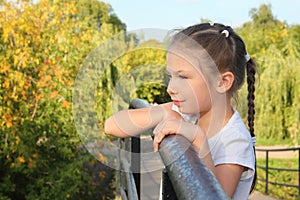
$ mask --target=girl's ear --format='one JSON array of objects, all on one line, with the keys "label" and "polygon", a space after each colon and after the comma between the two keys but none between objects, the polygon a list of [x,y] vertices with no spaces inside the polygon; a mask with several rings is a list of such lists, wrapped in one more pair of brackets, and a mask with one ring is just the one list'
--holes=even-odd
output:
[{"label": "girl's ear", "polygon": [[225,72],[221,74],[220,77],[217,87],[217,91],[220,93],[224,93],[230,90],[233,84],[234,80],[234,76],[232,72]]}]

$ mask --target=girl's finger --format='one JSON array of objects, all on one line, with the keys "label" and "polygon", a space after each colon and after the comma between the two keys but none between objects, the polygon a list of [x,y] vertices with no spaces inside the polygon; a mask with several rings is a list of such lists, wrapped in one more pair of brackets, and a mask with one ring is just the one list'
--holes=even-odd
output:
[{"label": "girl's finger", "polygon": [[154,128],[153,133],[155,135],[161,131],[161,127],[159,125],[161,124],[159,124]]},{"label": "girl's finger", "polygon": [[164,139],[164,134],[161,132],[160,132],[156,134],[154,140],[154,142],[159,144],[161,141],[163,137]]},{"label": "girl's finger", "polygon": [[159,147],[159,145],[163,139],[163,138],[167,135],[162,132],[158,132],[160,133],[156,133],[153,141],[154,152],[157,152]]},{"label": "girl's finger", "polygon": [[160,144],[154,141],[153,144],[154,152],[157,152],[158,150],[158,145]]},{"label": "girl's finger", "polygon": [[153,132],[154,136],[155,135],[160,132],[161,132],[165,124],[165,121],[160,122],[154,129]]}]

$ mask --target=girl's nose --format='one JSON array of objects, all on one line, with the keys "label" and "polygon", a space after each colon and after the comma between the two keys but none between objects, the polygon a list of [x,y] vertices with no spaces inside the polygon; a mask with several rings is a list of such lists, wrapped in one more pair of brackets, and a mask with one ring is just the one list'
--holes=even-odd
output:
[{"label": "girl's nose", "polygon": [[168,94],[172,95],[170,94],[176,94],[177,93],[175,88],[174,85],[173,81],[171,80],[170,79],[167,89]]}]

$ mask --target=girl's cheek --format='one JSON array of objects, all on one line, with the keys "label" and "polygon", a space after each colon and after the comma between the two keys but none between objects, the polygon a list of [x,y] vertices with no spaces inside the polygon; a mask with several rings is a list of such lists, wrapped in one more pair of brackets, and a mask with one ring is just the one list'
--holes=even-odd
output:
[{"label": "girl's cheek", "polygon": [[191,86],[187,80],[188,79],[184,79],[175,77],[173,78],[169,81],[169,82],[167,90],[168,93],[171,94],[177,93],[183,90],[185,91],[186,90],[192,90]]}]

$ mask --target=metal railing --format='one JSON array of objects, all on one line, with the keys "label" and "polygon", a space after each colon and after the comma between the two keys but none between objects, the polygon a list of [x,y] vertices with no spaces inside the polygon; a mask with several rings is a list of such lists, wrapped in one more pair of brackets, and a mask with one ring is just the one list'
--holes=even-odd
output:
[{"label": "metal railing", "polygon": [[[266,149],[256,148],[256,151],[261,151],[266,153],[265,156],[266,160],[265,161],[265,166],[257,166],[257,168],[261,168],[261,169],[265,170],[265,179],[259,178],[256,180],[260,181],[265,182],[265,193],[268,194],[269,190],[269,184],[277,185],[281,186],[297,188],[298,190],[298,194],[300,197],[300,147],[295,147],[293,148],[284,148],[270,149]],[[294,168],[284,168],[270,167],[269,164],[270,152],[280,152],[283,151],[298,151],[298,169]],[[287,183],[283,183],[271,181],[269,180],[269,176],[270,170],[283,171],[288,171],[292,173],[298,172],[298,185],[289,184]]]},{"label": "metal railing", "polygon": [[126,157],[126,155],[122,154],[121,150],[132,152],[132,145],[135,145],[135,139],[129,138],[125,138],[127,139],[119,139],[119,145],[120,149],[118,157],[118,160],[119,168],[117,181],[118,185],[118,192],[119,194],[122,198],[122,200],[136,200],[140,199],[140,178],[139,174],[132,172],[134,171],[133,167],[140,167],[140,166],[138,158],[131,156],[131,158]]},{"label": "metal railing", "polygon": [[[217,180],[195,151],[188,140],[184,137],[179,135],[170,135],[162,141],[159,147],[159,152],[165,167],[162,178],[163,178],[162,185],[163,189],[162,199],[178,199],[182,200],[199,199],[215,199],[220,200],[225,199],[229,199],[227,195]],[[120,139],[120,147],[126,150],[133,152],[129,158],[122,158],[122,155],[119,156],[120,168],[118,175],[118,184],[119,192],[123,199],[135,200],[140,198],[140,173],[132,173],[138,171],[139,171],[141,166],[139,154],[140,150],[140,137],[131,137],[133,138]],[[150,106],[147,102],[139,99],[134,99],[130,104],[131,109],[146,107]]]}]

